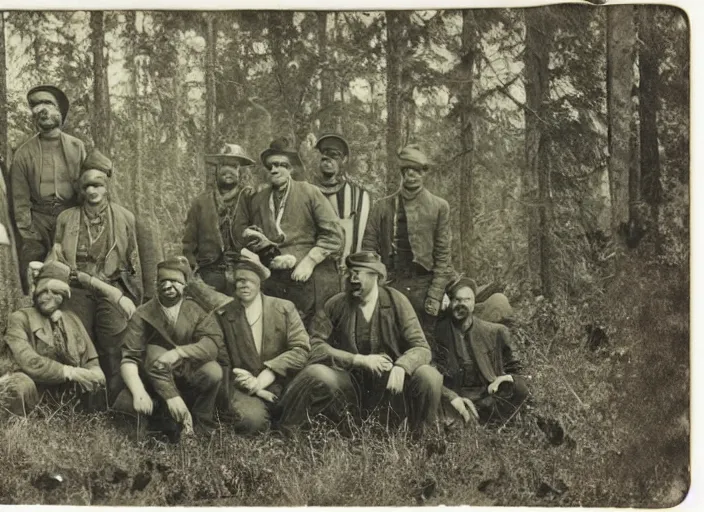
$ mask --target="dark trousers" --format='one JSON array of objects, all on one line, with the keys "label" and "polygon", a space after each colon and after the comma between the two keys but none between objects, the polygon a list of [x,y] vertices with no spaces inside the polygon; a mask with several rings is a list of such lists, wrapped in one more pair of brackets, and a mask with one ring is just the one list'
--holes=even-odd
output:
[{"label": "dark trousers", "polygon": [[198,269],[198,273],[204,282],[215,289],[217,291],[232,296],[234,290],[231,284],[228,283],[226,271],[225,267],[217,264],[213,264]]},{"label": "dark trousers", "polygon": [[378,418],[384,425],[397,426],[404,418],[408,418],[411,428],[419,428],[434,424],[438,417],[442,385],[442,377],[436,369],[428,365],[421,365],[412,375],[405,378],[403,392],[393,396],[386,388],[388,373],[378,378],[355,370],[351,371],[333,368],[319,364],[313,364],[303,369],[290,383],[279,402],[281,416],[279,422],[283,427],[291,427],[303,424],[308,419],[320,414],[328,417],[334,421],[339,421],[346,407],[350,407],[357,418],[364,419],[372,416]]},{"label": "dark trousers", "polygon": [[[481,424],[503,424],[510,420],[521,407],[529,395],[529,391],[525,379],[520,376],[513,375],[514,383],[505,382],[500,385],[496,393],[490,395],[486,388],[462,388],[455,390],[460,396],[471,399],[475,405],[479,414],[479,420]],[[455,409],[448,403],[443,403],[443,411],[446,417],[451,420],[456,420],[460,418]]]},{"label": "dark trousers", "polygon": [[38,235],[39,239],[22,239],[20,244],[18,256],[19,260],[22,284],[24,293],[28,293],[29,289],[29,284],[27,281],[27,269],[31,261],[39,261],[43,262],[46,258],[53,245],[56,225],[56,220],[59,213],[68,207],[63,208],[57,208],[55,214],[46,214],[32,210],[32,225],[34,232]]},{"label": "dark trousers", "polygon": [[429,273],[424,275],[410,274],[398,274],[389,282],[389,286],[403,293],[409,300],[418,318],[422,328],[427,337],[433,333],[437,317],[428,314],[425,310],[425,301],[432,281],[433,275]]},{"label": "dark trousers", "polygon": [[[228,381],[228,387],[226,391],[221,388],[221,396],[218,402],[218,416],[221,421],[233,425],[236,432],[246,435],[251,435],[267,431],[278,414],[278,408],[277,404],[266,401],[254,395],[250,395],[234,386],[231,379],[223,379]],[[277,396],[281,397],[282,386],[276,382],[266,389]]]}]

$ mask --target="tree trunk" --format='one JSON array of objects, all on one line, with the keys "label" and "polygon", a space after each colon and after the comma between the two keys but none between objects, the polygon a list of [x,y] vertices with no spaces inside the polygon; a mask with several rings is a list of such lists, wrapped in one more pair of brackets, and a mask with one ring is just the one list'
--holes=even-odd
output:
[{"label": "tree trunk", "polygon": [[386,145],[387,161],[386,188],[388,194],[398,187],[397,152],[400,148],[401,144],[402,112],[401,96],[402,92],[402,60],[405,13],[398,11],[386,11],[386,75],[387,81],[386,96],[387,118]]},{"label": "tree trunk", "polygon": [[319,118],[321,132],[326,132],[336,130],[334,111],[335,77],[330,65],[328,42],[327,31],[328,33],[328,12],[318,11],[316,14],[317,18],[318,38],[318,47],[319,65],[321,70],[320,81],[321,84]]},{"label": "tree trunk", "polygon": [[105,42],[104,11],[92,11],[90,15],[91,37],[91,48],[93,56],[93,108],[92,133],[94,146],[104,153],[110,156],[110,130],[111,118],[109,92],[107,68],[107,62],[104,56]]},{"label": "tree trunk", "polygon": [[609,179],[612,211],[612,230],[616,239],[621,239],[621,234],[628,225],[629,219],[629,179],[631,164],[631,146],[630,133],[633,108],[631,93],[634,82],[634,48],[635,34],[634,11],[632,6],[620,5],[607,8],[607,91],[608,113]]},{"label": "tree trunk", "polygon": [[[216,80],[215,80],[217,48],[217,31],[215,13],[208,12],[204,14],[205,18],[205,38],[206,42],[205,75],[205,126],[204,153],[212,153],[217,150],[216,145],[217,122],[216,111],[217,98],[216,97]],[[206,169],[206,182],[208,186],[214,185],[214,174]]]}]

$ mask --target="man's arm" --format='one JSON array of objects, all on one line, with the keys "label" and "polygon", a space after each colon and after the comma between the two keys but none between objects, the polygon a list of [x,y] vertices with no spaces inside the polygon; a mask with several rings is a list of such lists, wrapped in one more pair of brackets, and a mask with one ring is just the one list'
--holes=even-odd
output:
[{"label": "man's arm", "polygon": [[237,252],[246,247],[246,242],[243,234],[246,228],[250,226],[253,222],[253,201],[256,196],[256,193],[244,197],[244,191],[242,196],[241,196],[238,202],[231,230],[231,234],[233,239],[234,248]]},{"label": "man's arm", "polygon": [[135,254],[138,254],[141,271],[141,278],[144,294],[143,303],[155,296],[156,292],[156,271],[157,265],[163,258],[161,248],[157,241],[155,234],[157,231],[150,228],[148,219],[135,218],[135,223],[136,239],[138,250]]},{"label": "man's arm", "polygon": [[327,257],[332,254],[338,254],[342,250],[343,244],[343,232],[338,218],[329,202],[318,188],[311,185],[309,188],[312,194],[311,201],[311,211],[316,227],[316,245],[309,252],[307,256],[313,260],[316,265],[320,263]]},{"label": "man's arm", "polygon": [[302,369],[305,365],[310,349],[309,337],[304,327],[300,316],[291,302],[284,305],[285,311],[286,330],[287,342],[287,350],[271,360],[264,362],[264,365],[271,370],[278,376],[285,377],[291,371],[296,371]]},{"label": "man's arm", "polygon": [[14,218],[18,231],[22,239],[30,239],[41,240],[40,236],[33,230],[32,226],[31,201],[31,186],[28,174],[28,170],[23,160],[22,153],[15,155],[10,170],[10,175],[12,202]]},{"label": "man's arm", "polygon": [[391,295],[391,300],[395,301],[396,310],[400,329],[402,337],[409,348],[394,362],[394,365],[403,368],[408,375],[412,375],[419,366],[430,363],[431,359],[431,349],[427,342],[419,321],[409,301],[402,293],[390,291]]},{"label": "man's arm", "polygon": [[381,217],[382,203],[378,202],[372,206],[366,226],[362,242],[362,250],[367,251],[374,251],[381,255],[381,249],[379,241],[380,235]]},{"label": "man's arm", "polygon": [[311,350],[309,358],[309,363],[318,363],[330,365],[344,369],[351,369],[354,365],[354,358],[355,354],[334,347],[330,345],[329,341],[333,331],[333,326],[331,318],[333,307],[332,299],[328,300],[323,309],[318,311],[313,320],[311,327]]},{"label": "man's arm", "polygon": [[449,204],[443,199],[439,211],[435,232],[433,250],[433,278],[427,294],[427,298],[434,302],[438,311],[440,307],[447,284],[451,278],[452,271],[451,254],[452,236],[450,226],[450,217]]},{"label": "man's arm", "polygon": [[175,349],[181,358],[198,363],[204,363],[218,359],[219,354],[224,348],[223,334],[216,320],[212,314],[208,314],[203,316],[197,324],[193,334],[194,343],[180,346]]}]

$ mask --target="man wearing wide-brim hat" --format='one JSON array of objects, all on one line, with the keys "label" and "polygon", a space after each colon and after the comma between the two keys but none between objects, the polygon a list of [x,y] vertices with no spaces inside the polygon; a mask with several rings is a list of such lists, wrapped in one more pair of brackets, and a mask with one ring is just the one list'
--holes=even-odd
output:
[{"label": "man wearing wide-brim hat", "polygon": [[321,412],[340,420],[343,405],[353,405],[363,417],[381,412],[383,424],[398,424],[407,417],[412,428],[422,428],[433,425],[438,417],[443,377],[431,365],[431,351],[417,317],[408,299],[400,292],[384,285],[387,274],[386,268],[378,254],[366,250],[349,255],[346,260],[348,275],[347,291],[339,293],[327,301],[323,310],[317,313],[311,329],[311,352],[308,365],[302,370],[285,391],[280,404],[282,411],[280,422],[283,427],[294,427]]},{"label": "man wearing wide-brim hat", "polygon": [[13,219],[18,234],[20,267],[25,294],[29,289],[25,278],[27,266],[30,261],[43,261],[52,246],[57,216],[64,210],[76,205],[78,201],[78,191],[74,188],[87,153],[82,141],[61,131],[69,111],[69,100],[64,92],[52,85],[41,85],[30,89],[27,98],[33,120],[38,133],[22,144],[15,152],[10,169],[10,185]]},{"label": "man wearing wide-brim hat", "polygon": [[271,271],[261,263],[257,255],[244,248],[234,269],[234,301],[218,311],[229,359],[229,366],[223,380],[220,420],[233,422],[237,431],[244,433],[255,433],[267,430],[277,411],[277,401],[297,372],[305,365],[309,351],[309,337],[294,304],[288,300],[267,296],[261,292],[261,285],[270,277]]},{"label": "man wearing wide-brim hat", "polygon": [[195,199],[187,215],[182,243],[183,253],[193,268],[205,282],[224,294],[230,291],[227,280],[228,268],[227,254],[235,251],[233,227],[239,201],[248,201],[254,192],[253,188],[243,184],[242,169],[255,163],[245,152],[241,146],[227,143],[223,145],[218,153],[205,155],[206,166],[214,168],[216,185],[214,189],[206,191]]},{"label": "man wearing wide-brim hat", "polygon": [[[235,236],[239,237],[238,246],[253,249],[255,253],[262,247],[277,246],[280,253],[268,263],[273,275],[263,283],[262,289],[267,295],[289,299],[297,306],[305,325],[311,320],[316,309],[321,308],[325,298],[320,292],[325,288],[319,284],[320,267],[327,266],[334,269],[335,263],[329,256],[338,254],[342,247],[342,228],[330,204],[317,187],[304,181],[296,181],[292,179],[293,170],[302,168],[302,163],[297,152],[285,138],[278,138],[259,156],[267,171],[269,185],[255,194],[249,202],[241,201],[235,219]],[[260,231],[259,236],[250,239],[245,233],[250,226],[256,226]]]}]

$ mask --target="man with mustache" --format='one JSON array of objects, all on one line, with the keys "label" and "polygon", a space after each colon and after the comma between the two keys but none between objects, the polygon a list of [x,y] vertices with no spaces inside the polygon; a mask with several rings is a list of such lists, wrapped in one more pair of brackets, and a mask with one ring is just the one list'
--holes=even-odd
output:
[{"label": "man with mustache", "polygon": [[66,300],[72,295],[69,285],[70,268],[58,263],[47,263],[39,270],[33,294],[33,306],[20,309],[9,316],[8,324],[4,337],[3,362],[9,365],[7,373],[0,378],[0,405],[14,414],[21,415],[28,413],[39,403],[44,392],[50,392],[57,398],[64,392],[78,391],[85,405],[88,394],[94,394],[105,385],[105,377],[98,363],[98,355],[88,334],[77,316],[64,308]]},{"label": "man with mustache", "polygon": [[10,193],[15,226],[19,237],[19,247],[20,271],[25,293],[28,293],[27,268],[30,261],[44,261],[53,243],[57,216],[63,211],[78,204],[78,195],[74,186],[79,174],[82,162],[87,158],[83,141],[62,132],[69,109],[69,100],[62,90],[52,85],[43,85],[32,88],[26,95],[38,133],[21,145],[14,154],[10,170]]},{"label": "man with mustache", "polygon": [[213,413],[223,373],[219,362],[225,355],[221,330],[214,316],[185,294],[190,271],[189,263],[183,255],[164,260],[157,265],[157,296],[138,308],[130,321],[123,339],[121,373],[127,387],[118,396],[113,407],[118,411],[149,415],[165,406],[171,419],[182,433],[191,433],[194,426],[208,433],[213,432]]},{"label": "man with mustache", "polygon": [[220,316],[230,365],[224,380],[226,397],[220,418],[233,420],[236,429],[242,433],[253,434],[267,430],[276,411],[276,402],[296,373],[305,365],[310,347],[308,334],[293,303],[287,300],[268,296],[261,293],[261,284],[270,276],[270,272],[259,260],[256,254],[244,249],[234,269],[235,300],[217,312]]},{"label": "man with mustache", "polygon": [[203,281],[223,293],[229,292],[227,276],[229,266],[225,256],[236,249],[232,230],[239,202],[248,200],[255,191],[250,187],[241,184],[241,174],[244,167],[254,165],[254,161],[246,155],[242,147],[234,144],[225,144],[218,154],[206,155],[206,164],[215,167],[216,185],[214,190],[205,192],[195,199],[188,213],[182,242],[184,255]]},{"label": "man with mustache", "polygon": [[[250,201],[241,201],[235,216],[234,229],[239,249],[246,247],[258,253],[262,247],[276,246],[281,253],[268,263],[273,275],[262,284],[262,291],[269,296],[287,299],[293,302],[298,310],[305,325],[309,324],[316,310],[320,309],[326,298],[320,293],[326,290],[320,283],[323,267],[332,268],[334,273],[335,262],[328,257],[338,254],[342,247],[342,229],[332,207],[318,188],[304,181],[292,180],[292,174],[295,169],[302,170],[303,164],[298,154],[284,137],[273,141],[269,148],[263,151],[260,156],[261,161],[268,171],[269,185],[255,194]],[[257,226],[261,231],[254,240],[248,239],[245,232],[249,226]]]},{"label": "man with mustache", "polygon": [[381,423],[397,423],[407,417],[412,428],[421,429],[433,425],[437,419],[442,387],[442,376],[430,365],[431,351],[409,300],[397,290],[383,286],[387,271],[378,254],[363,251],[348,255],[346,262],[348,273],[348,291],[339,293],[327,301],[323,310],[317,313],[311,331],[311,352],[308,365],[294,379],[279,402],[282,412],[280,424],[285,427],[297,426],[320,413],[339,420],[342,405],[352,404],[362,416],[381,413]]},{"label": "man with mustache", "polygon": [[505,326],[483,320],[474,315],[475,307],[476,285],[473,280],[462,277],[449,285],[447,293],[450,298],[450,309],[436,324],[433,348],[433,360],[444,377],[443,398],[446,413],[450,420],[459,416],[467,423],[472,416],[482,423],[503,423],[509,420],[529,395],[525,380],[521,376],[508,374],[507,369],[517,366],[512,354],[509,329]]}]

